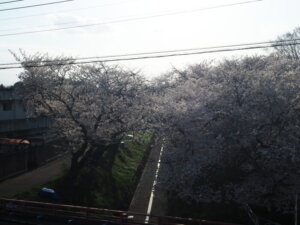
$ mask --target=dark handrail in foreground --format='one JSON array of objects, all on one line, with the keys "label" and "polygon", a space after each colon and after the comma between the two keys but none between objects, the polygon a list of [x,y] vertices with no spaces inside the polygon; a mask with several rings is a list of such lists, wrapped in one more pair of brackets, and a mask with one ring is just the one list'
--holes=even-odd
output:
[{"label": "dark handrail in foreground", "polygon": [[[171,225],[186,224],[209,225],[240,225],[236,224],[222,222],[212,221],[197,219],[155,215],[145,214],[127,211],[105,209],[81,206],[67,205],[62,204],[48,203],[32,201],[9,199],[0,199],[0,209],[8,211],[18,212],[23,215],[30,214],[41,214],[56,217],[70,217],[87,221],[95,222],[99,221],[104,222],[110,222],[114,224],[124,225],[128,225],[135,224],[133,225],[141,224],[145,224],[145,218],[149,217],[149,224],[154,225]],[[109,213],[113,215],[104,214]],[[142,220],[137,218],[142,218]]]}]

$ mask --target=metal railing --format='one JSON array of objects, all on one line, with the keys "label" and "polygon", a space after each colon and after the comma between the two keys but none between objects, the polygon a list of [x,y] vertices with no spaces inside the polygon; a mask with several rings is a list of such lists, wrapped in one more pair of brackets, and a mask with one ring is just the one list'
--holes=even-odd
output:
[{"label": "metal railing", "polygon": [[47,203],[21,200],[7,199],[0,199],[0,215],[9,215],[14,218],[22,218],[37,219],[47,221],[57,222],[58,224],[62,221],[74,224],[98,224],[100,223],[122,225],[130,225],[145,224],[145,218],[149,216],[148,225],[177,225],[181,224],[192,225],[238,225],[236,224],[203,220],[198,219],[163,216],[150,215],[126,211],[104,209],[78,206]]}]

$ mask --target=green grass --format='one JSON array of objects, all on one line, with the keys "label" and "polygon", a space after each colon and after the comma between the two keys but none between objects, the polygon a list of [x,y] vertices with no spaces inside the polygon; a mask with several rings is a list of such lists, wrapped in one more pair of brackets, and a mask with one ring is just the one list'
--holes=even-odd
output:
[{"label": "green grass", "polygon": [[[93,205],[97,207],[111,208],[118,209],[128,209],[130,202],[132,198],[139,179],[144,162],[145,155],[149,149],[151,135],[137,135],[135,134],[134,138],[127,138],[124,140],[125,144],[125,148],[119,148],[118,153],[115,158],[112,170],[112,178],[108,177],[105,178],[105,173],[104,176],[105,184],[100,180],[100,184],[102,191],[97,191],[95,194],[96,200]],[[98,170],[98,173],[104,172]]]},{"label": "green grass", "polygon": [[113,168],[113,175],[118,183],[118,184],[123,185],[125,185],[131,183],[135,177],[134,177],[139,165],[139,162],[141,162],[146,150],[148,145],[150,141],[150,137],[149,135],[145,135],[140,143],[134,140],[131,140],[125,141],[125,148],[121,148],[119,153],[115,160],[115,162]]},{"label": "green grass", "polygon": [[138,182],[140,177],[141,171],[145,163],[144,157],[147,153],[146,151],[150,142],[150,135],[145,135],[142,137],[140,137],[140,141],[131,140],[125,141],[125,148],[121,149],[118,156],[116,157],[114,165],[112,171],[113,176],[115,180],[115,184],[119,193],[118,194],[119,201],[123,202],[124,206],[115,207],[122,208],[128,208]]}]

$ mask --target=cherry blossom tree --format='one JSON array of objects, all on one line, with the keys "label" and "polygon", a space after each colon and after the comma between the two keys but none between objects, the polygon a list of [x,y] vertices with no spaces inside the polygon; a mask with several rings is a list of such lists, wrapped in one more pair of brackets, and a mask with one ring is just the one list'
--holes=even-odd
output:
[{"label": "cherry blossom tree", "polygon": [[[279,36],[277,39],[277,43],[274,45],[276,52],[279,56],[283,56],[288,58],[291,59],[299,60],[300,58],[300,48],[299,44],[300,38],[300,27],[296,27],[292,32],[288,32],[284,34]],[[281,43],[287,44],[284,46],[276,46],[276,44],[280,44],[278,43],[283,44]]]},{"label": "cherry blossom tree", "polygon": [[300,167],[300,67],[299,61],[269,56],[265,57],[256,56],[233,60],[225,60],[219,64],[198,64],[180,72],[184,78],[177,85],[166,92],[162,104],[168,120],[165,127],[166,149],[163,158],[164,166],[163,175],[163,185],[169,190],[174,190],[182,199],[203,202],[233,202],[245,205],[257,205],[290,212],[294,203],[294,196],[299,191]]},{"label": "cherry blossom tree", "polygon": [[[88,164],[92,164],[96,153],[98,158],[103,156],[105,152],[113,157],[116,153],[121,140],[128,132],[135,131],[144,130],[147,119],[146,88],[145,81],[139,74],[126,70],[116,65],[111,66],[103,64],[81,65],[72,64],[73,60],[62,57],[52,58],[46,55],[38,54],[32,56],[28,56],[21,51],[21,56],[15,56],[22,64],[24,71],[19,76],[23,84],[21,93],[27,103],[35,106],[36,113],[40,115],[45,115],[53,119],[53,123],[52,128],[60,138],[68,142],[72,155],[71,173],[76,175],[79,170]],[[105,161],[107,167],[111,168],[113,163]]]}]

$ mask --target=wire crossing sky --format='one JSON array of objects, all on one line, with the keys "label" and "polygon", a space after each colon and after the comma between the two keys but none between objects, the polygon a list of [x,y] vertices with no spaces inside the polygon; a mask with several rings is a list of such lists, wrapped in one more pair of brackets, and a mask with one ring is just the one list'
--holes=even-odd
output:
[{"label": "wire crossing sky", "polygon": [[[179,15],[180,14],[193,13],[201,11],[210,10],[214,9],[230,7],[240,5],[263,1],[264,0],[254,0],[252,1],[246,1],[230,4],[226,4],[209,7],[196,9],[179,11],[173,12],[163,13],[152,15],[140,17],[130,18],[119,19],[105,22],[89,23],[91,24],[76,25],[64,27],[49,29],[39,30],[20,32],[4,34],[0,34],[0,37],[13,36],[27,34],[41,33],[45,32],[56,31],[71,29],[90,27],[95,26],[111,24],[128,22],[140,20],[150,19],[160,17]],[[69,24],[71,23],[58,23],[55,25],[62,25]],[[71,0],[66,0],[69,1]]]},{"label": "wire crossing sky", "polygon": [[[62,10],[43,13],[33,14],[22,16],[12,17],[4,18],[0,18],[0,20],[4,21],[7,20],[16,20],[25,18],[34,17],[44,16],[56,14],[61,13],[69,12],[80,11],[92,9],[105,7],[114,5],[121,4],[132,1],[139,1],[137,0],[124,0],[126,1],[122,1],[110,3],[98,5],[94,5],[89,7],[84,7],[76,8],[68,10]],[[18,0],[21,1],[25,1],[23,0]]]},{"label": "wire crossing sky", "polygon": [[2,4],[6,4],[18,2],[25,1],[23,0],[14,0],[12,1],[0,2],[0,6]]},{"label": "wire crossing sky", "polygon": [[[205,53],[226,52],[227,48],[238,47],[237,50],[242,50],[255,49],[275,47],[282,46],[288,46],[297,45],[300,43],[300,39],[294,39],[292,40],[287,40],[271,41],[259,42],[239,44],[235,44],[219,46],[201,47],[197,48],[183,49],[170,50],[151,52],[145,52],[133,53],[113,55],[99,56],[74,58],[72,57],[67,57],[67,59],[52,60],[30,61],[26,61],[27,65],[30,63],[53,63],[57,62],[61,63],[67,61],[80,60],[103,59],[121,57],[135,56],[145,55],[150,55],[149,59],[150,58],[157,58],[161,55],[156,56],[152,54],[168,54],[161,56],[166,57],[174,56],[168,53],[179,53],[178,57],[184,55],[201,54]],[[19,65],[19,67],[10,67],[7,69],[14,68],[22,68],[20,61],[19,63],[0,63],[0,66],[4,66]],[[201,50],[211,50],[207,52],[198,52]],[[231,52],[237,49],[227,49]],[[119,59],[115,61],[121,61],[122,59]],[[143,57],[136,59],[143,59]],[[198,51],[196,52],[190,52],[192,51]],[[217,49],[213,51],[212,49]],[[178,55],[173,55],[176,56]],[[103,61],[98,61],[101,62]]]},{"label": "wire crossing sky", "polygon": [[[300,41],[295,43],[283,44],[264,45],[245,47],[233,48],[229,48],[214,50],[204,51],[188,52],[174,53],[170,54],[154,55],[149,55],[134,57],[125,58],[105,59],[100,60],[82,61],[80,62],[69,60],[71,62],[66,62],[66,60],[62,60],[62,62],[55,60],[53,62],[46,64],[30,65],[30,64],[25,66],[28,68],[37,67],[42,67],[59,66],[84,64],[97,63],[114,62],[125,61],[129,61],[145,59],[152,59],[181,56],[194,55],[225,52],[230,52],[241,51],[246,50],[261,49],[276,47],[283,46],[300,45]],[[4,70],[15,69],[24,68],[21,66],[11,66],[9,67],[0,67],[0,70]]]},{"label": "wire crossing sky", "polygon": [[36,7],[45,6],[57,4],[68,2],[73,1],[75,0],[62,0],[64,1],[59,1],[46,3],[40,4],[30,5],[17,7],[11,8],[0,9],[0,12],[7,11],[9,11],[23,9]]},{"label": "wire crossing sky", "polygon": [[[6,62],[17,63],[10,51],[18,55],[19,48],[28,55],[39,53],[48,53],[53,59],[57,56],[72,56],[72,58],[86,58],[85,61],[102,60],[94,57],[115,56],[110,59],[143,57],[142,53],[171,51],[167,54],[192,53],[187,51],[174,52],[180,50],[197,49],[199,45],[203,48],[232,45],[232,43],[247,43],[268,42],[300,25],[300,15],[298,11],[300,4],[300,0],[267,0],[254,2],[250,1],[234,0],[145,0],[77,0],[62,4],[56,4],[39,7],[25,8],[21,10],[1,11],[0,16],[1,35],[26,32],[36,32],[29,35],[13,35],[0,37],[0,65]],[[200,52],[211,51],[207,54],[183,55],[179,57],[149,58],[145,60],[133,60],[114,62],[126,67],[139,70],[149,78],[159,75],[166,72],[173,67],[180,68],[206,60],[221,60],[225,57],[238,57],[242,55],[267,54],[272,51],[270,47],[266,49],[252,49],[236,51],[212,52],[219,49],[204,49],[194,50]],[[19,80],[18,75],[23,69],[15,69],[11,70],[0,70],[0,84],[10,85]],[[17,7],[46,3],[59,0],[46,0],[42,2],[38,0],[30,0],[1,5],[0,9]],[[79,27],[69,29],[53,30],[53,29],[77,26]],[[51,32],[37,32],[35,31],[51,30]],[[138,53],[142,55],[127,55]],[[223,5],[228,5],[228,7],[219,7]],[[243,48],[238,46],[229,48]],[[3,0],[7,2],[13,0]]]}]

